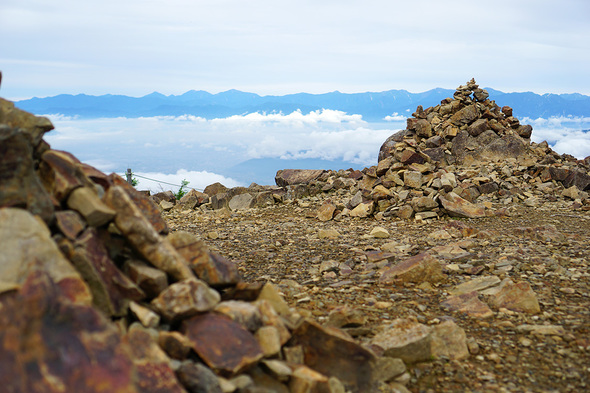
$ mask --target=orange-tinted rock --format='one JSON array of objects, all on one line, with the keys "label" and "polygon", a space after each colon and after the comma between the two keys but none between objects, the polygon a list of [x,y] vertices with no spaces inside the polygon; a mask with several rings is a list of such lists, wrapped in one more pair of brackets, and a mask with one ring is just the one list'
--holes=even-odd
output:
[{"label": "orange-tinted rock", "polygon": [[121,177],[114,173],[108,176],[109,181],[114,185],[121,186],[134,203],[139,209],[157,232],[163,234],[167,234],[169,230],[166,222],[161,215],[159,208],[156,205],[148,196],[143,193],[138,191]]},{"label": "orange-tinted rock", "polygon": [[32,213],[41,216],[45,222],[50,223],[54,216],[54,205],[50,194],[46,191],[34,170],[33,150],[25,134],[18,129],[0,126],[0,207],[18,207],[25,208]]},{"label": "orange-tinted rock", "polygon": [[428,253],[422,253],[409,258],[401,262],[384,272],[380,278],[380,282],[391,282],[395,280],[400,280],[403,282],[409,282],[418,283],[425,282],[436,283],[441,281],[445,278],[442,273],[442,268],[438,260]]},{"label": "orange-tinted rock", "polygon": [[118,269],[110,258],[95,229],[90,227],[81,235],[74,244],[73,254],[68,256],[88,284],[92,292],[94,305],[108,316],[121,316],[126,314],[129,300],[140,300],[146,295],[126,276]]},{"label": "orange-tinted rock", "polygon": [[195,316],[183,322],[182,329],[193,345],[193,348],[199,356],[210,367],[225,375],[234,375],[258,362],[263,356],[262,350],[253,335],[240,325],[227,317],[213,313],[208,313]]},{"label": "orange-tinted rock", "polygon": [[91,181],[87,178],[79,167],[80,161],[70,153],[56,150],[49,150],[42,155],[39,170],[39,175],[45,187],[60,203],[65,202],[69,195],[74,189],[85,185],[92,186]]},{"label": "orange-tinted rock", "polygon": [[132,352],[133,360],[136,368],[137,376],[137,380],[136,385],[142,393],[185,393],[185,391],[176,377],[174,372],[170,366],[170,360],[163,351],[157,344],[148,330],[137,324],[132,324],[128,332],[127,336]]},{"label": "orange-tinted rock", "polygon": [[63,235],[64,234],[69,240],[75,240],[78,235],[86,228],[86,223],[80,215],[74,211],[68,210],[64,211],[59,211],[55,213],[56,221],[56,225]]},{"label": "orange-tinted rock", "polygon": [[303,348],[305,365],[323,374],[337,377],[351,390],[359,392],[369,391],[372,383],[372,361],[376,358],[373,354],[358,344],[338,329],[326,328],[311,320],[305,320],[298,328],[293,331],[292,345],[299,345]]},{"label": "orange-tinted rock", "polygon": [[485,209],[482,207],[473,204],[462,198],[454,192],[451,192],[439,198],[439,199],[443,207],[451,217],[472,218],[480,218],[485,217]]},{"label": "orange-tinted rock", "polygon": [[166,238],[160,237],[158,233],[144,215],[142,211],[133,201],[126,191],[120,186],[111,186],[105,194],[104,199],[105,204],[117,212],[114,222],[117,227],[129,242],[148,262],[169,274],[173,277],[178,280],[194,277],[193,273],[182,256],[181,257]]},{"label": "orange-tinted rock", "polygon": [[190,267],[195,273],[197,277],[214,287],[221,287],[237,284],[240,280],[240,276],[236,264],[226,259],[220,255],[210,252],[205,244],[194,235],[187,232],[177,231],[168,236],[170,242],[185,259]]},{"label": "orange-tinted rock", "polygon": [[0,385],[5,392],[50,393],[75,392],[96,393],[108,391],[115,393],[130,393],[139,392],[134,385],[135,370],[130,357],[128,344],[120,337],[117,329],[100,313],[91,307],[72,303],[62,296],[59,289],[47,274],[37,270],[28,277],[20,291],[3,295],[0,300]]}]

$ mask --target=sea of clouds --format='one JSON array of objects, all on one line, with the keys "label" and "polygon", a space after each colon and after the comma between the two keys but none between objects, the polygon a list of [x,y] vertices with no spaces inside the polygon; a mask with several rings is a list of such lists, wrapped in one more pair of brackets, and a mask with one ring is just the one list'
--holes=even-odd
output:
[{"label": "sea of clouds", "polygon": [[[177,190],[183,180],[189,181],[189,188],[204,189],[207,185],[218,182],[230,187],[250,184],[251,180],[232,176],[231,168],[247,160],[269,158],[287,160],[316,159],[345,162],[360,168],[376,164],[379,147],[393,133],[405,127],[405,116],[393,114],[379,123],[370,123],[363,120],[362,116],[333,110],[321,110],[305,114],[297,110],[289,114],[277,113],[254,113],[209,120],[191,115],[123,118],[82,119],[57,115],[49,115],[56,128],[45,136],[53,149],[69,151],[85,162],[106,173],[115,172],[123,175],[128,167],[136,174],[140,189],[161,190]],[[590,156],[590,118],[561,117],[546,119],[521,119],[521,123],[533,125],[533,141],[538,142],[545,140],[559,153],[568,153],[579,158]],[[272,178],[265,184],[272,184]]]}]

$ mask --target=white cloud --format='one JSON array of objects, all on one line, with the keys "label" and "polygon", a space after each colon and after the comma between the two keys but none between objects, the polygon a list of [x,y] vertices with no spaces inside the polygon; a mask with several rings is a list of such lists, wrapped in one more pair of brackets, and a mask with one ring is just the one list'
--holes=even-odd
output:
[{"label": "white cloud", "polygon": [[560,154],[566,153],[581,159],[590,156],[590,118],[586,117],[561,117],[539,118],[535,119],[523,118],[521,124],[530,124],[534,127],[531,139],[535,142],[547,141],[552,148]]},{"label": "white cloud", "polygon": [[153,193],[170,190],[177,193],[182,183],[184,179],[189,182],[184,190],[187,191],[193,188],[202,191],[209,185],[218,182],[228,187],[244,186],[243,184],[231,178],[225,177],[221,175],[205,171],[188,171],[184,169],[179,169],[176,173],[168,174],[156,172],[140,172],[134,173],[134,177],[138,180],[138,184],[136,188],[140,190],[149,190]]},{"label": "white cloud", "polygon": [[399,113],[395,112],[391,115],[389,115],[384,118],[385,121],[406,121],[406,116],[398,114]]}]

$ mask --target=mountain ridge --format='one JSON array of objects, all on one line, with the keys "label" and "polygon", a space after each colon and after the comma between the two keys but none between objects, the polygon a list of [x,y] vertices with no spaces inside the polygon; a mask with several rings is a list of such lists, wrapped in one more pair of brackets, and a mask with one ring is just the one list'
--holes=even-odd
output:
[{"label": "mountain ridge", "polygon": [[[25,110],[38,114],[57,114],[87,118],[114,117],[174,116],[190,114],[208,119],[259,112],[270,113],[280,112],[289,113],[298,109],[306,113],[317,110],[328,109],[337,110],[352,114],[361,114],[366,121],[382,121],[385,117],[396,113],[409,116],[419,104],[425,107],[438,105],[443,98],[452,97],[454,89],[435,88],[421,93],[414,93],[401,89],[395,89],[378,92],[344,93],[338,91],[316,94],[302,92],[283,95],[260,95],[233,89],[214,94],[201,90],[191,90],[179,95],[165,95],[158,92],[153,92],[142,97],[108,94],[98,96],[83,94],[63,94],[42,98],[34,97],[30,99],[17,101],[18,105]],[[506,93],[492,88],[486,88],[490,94],[490,98],[512,107],[518,117],[543,118],[554,116],[590,117],[590,96],[574,93],[563,94],[523,92]]]}]

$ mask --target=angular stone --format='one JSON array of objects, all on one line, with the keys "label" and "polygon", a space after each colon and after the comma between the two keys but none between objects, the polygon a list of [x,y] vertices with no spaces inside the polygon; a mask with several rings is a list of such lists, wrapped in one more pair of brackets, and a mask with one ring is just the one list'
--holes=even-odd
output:
[{"label": "angular stone", "polygon": [[372,229],[370,233],[370,236],[377,238],[389,238],[390,236],[390,234],[388,230],[382,227],[376,227]]},{"label": "angular stone", "polygon": [[22,285],[29,274],[35,271],[45,271],[50,277],[53,283],[61,290],[63,295],[75,303],[90,305],[92,298],[90,290],[77,271],[63,255],[51,237],[49,229],[43,221],[25,210],[14,208],[0,208],[0,267],[0,282],[13,287]]},{"label": "angular stone", "polygon": [[171,358],[179,360],[183,360],[187,358],[192,348],[192,344],[189,339],[178,331],[162,331],[162,330],[158,332],[158,344]]},{"label": "angular stone", "polygon": [[255,304],[259,311],[261,316],[261,321],[264,326],[273,326],[278,332],[281,345],[283,345],[287,343],[291,337],[291,333],[281,318],[278,313],[273,307],[269,301],[265,300],[259,300],[255,302]]},{"label": "angular stone", "polygon": [[63,151],[49,150],[42,155],[39,170],[39,175],[46,189],[60,202],[65,202],[72,191],[76,188],[84,186],[92,186],[92,182],[86,177],[80,167],[80,161],[71,154]]},{"label": "angular stone", "polygon": [[399,157],[399,161],[404,164],[408,165],[417,163],[418,164],[423,164],[426,160],[424,156],[410,149],[407,149],[403,151]]},{"label": "angular stone", "polygon": [[518,129],[517,131],[519,136],[526,139],[530,138],[532,134],[533,127],[530,125],[521,125]]},{"label": "angular stone", "polygon": [[208,195],[209,197],[213,197],[215,195],[227,192],[228,190],[229,189],[222,184],[218,182],[212,184],[207,186],[204,190],[204,193]]},{"label": "angular stone", "polygon": [[143,215],[150,223],[157,232],[163,234],[167,234],[169,230],[166,222],[161,215],[160,211],[156,204],[145,194],[137,190],[123,179],[123,178],[114,173],[108,176],[109,184],[122,187],[125,192],[142,213]]},{"label": "angular stone", "polygon": [[369,196],[369,198],[373,200],[374,201],[379,201],[381,200],[390,198],[392,196],[392,192],[387,188],[382,185],[377,185],[371,192]]},{"label": "angular stone", "polygon": [[220,302],[220,296],[218,292],[210,288],[202,281],[195,278],[190,278],[172,284],[151,302],[152,306],[165,318],[170,321],[176,321],[190,317],[198,313],[206,312],[213,309]]},{"label": "angular stone", "polygon": [[513,232],[516,236],[529,238],[529,239],[537,241],[550,243],[553,242],[561,242],[565,240],[565,236],[560,232],[557,229],[554,225],[542,225],[544,226],[530,227],[518,227],[513,230]]},{"label": "angular stone", "polygon": [[122,316],[126,314],[129,300],[141,300],[145,295],[132,281],[119,270],[110,258],[95,228],[89,228],[75,241],[73,250],[68,257],[88,284],[92,293],[93,303],[97,308],[109,316]]},{"label": "angular stone", "polygon": [[322,374],[306,366],[297,366],[290,377],[289,388],[290,393],[326,393],[331,392],[329,384],[329,378]]},{"label": "angular stone", "polygon": [[116,212],[105,205],[98,196],[94,188],[88,187],[79,187],[72,191],[68,197],[67,204],[69,208],[76,211],[82,215],[90,226],[97,227],[104,225],[112,220]]},{"label": "angular stone", "polygon": [[148,308],[141,305],[133,301],[129,302],[129,309],[131,312],[144,327],[151,328],[155,328],[159,325],[160,319],[158,315]]},{"label": "angular stone", "polygon": [[237,323],[227,317],[213,313],[208,313],[195,316],[182,322],[182,330],[193,345],[193,349],[208,366],[224,375],[232,376],[257,363],[263,356],[262,350],[253,335]]},{"label": "angular stone", "polygon": [[372,340],[372,344],[380,347],[384,350],[383,355],[385,356],[402,359],[405,363],[414,363],[424,361],[428,361],[432,359],[431,339],[432,340],[431,334],[432,328],[410,319],[396,319],[382,331],[376,335]]},{"label": "angular stone", "polygon": [[186,206],[191,209],[201,206],[209,201],[209,197],[206,193],[200,192],[194,189],[190,189],[185,195],[183,195],[179,201],[180,204]]},{"label": "angular stone", "polygon": [[410,203],[414,211],[417,212],[429,211],[435,209],[439,207],[438,203],[433,199],[429,197],[424,196],[422,197],[413,198],[411,202]]},{"label": "angular stone", "polygon": [[318,208],[317,215],[318,220],[322,221],[323,222],[330,221],[333,217],[336,207],[335,205],[329,202],[325,202]]},{"label": "angular stone", "polygon": [[500,278],[496,276],[481,276],[476,278],[460,284],[448,290],[449,293],[453,295],[459,295],[468,294],[474,291],[482,291],[488,288],[498,286],[501,282]]},{"label": "angular stone", "polygon": [[431,335],[432,339],[431,344],[432,355],[436,358],[444,357],[449,359],[456,360],[467,358],[469,356],[469,352],[466,335],[464,330],[458,326],[452,320],[447,320],[433,327]]},{"label": "angular stone", "polygon": [[154,393],[166,392],[175,393],[185,393],[170,365],[170,360],[164,352],[157,344],[157,338],[147,329],[137,323],[133,323],[130,327],[127,334],[127,338],[131,347],[137,374],[137,386],[141,392]]},{"label": "angular stone", "polygon": [[190,393],[223,393],[217,376],[208,368],[202,364],[189,361],[184,361],[176,372],[177,378]]},{"label": "angular stone", "polygon": [[166,200],[161,200],[158,205],[164,212],[168,212],[175,206],[174,203],[170,202]]},{"label": "angular stone", "polygon": [[579,170],[571,170],[563,181],[563,185],[567,188],[575,186],[581,191],[590,190],[590,176],[584,172]]},{"label": "angular stone", "polygon": [[381,176],[385,174],[393,164],[394,163],[394,159],[391,155],[379,161],[378,163],[376,172],[377,176]]},{"label": "angular stone", "polygon": [[229,209],[233,211],[242,210],[248,209],[253,207],[255,200],[253,195],[249,193],[245,193],[236,195],[231,198],[229,202]]},{"label": "angular stone", "polygon": [[51,393],[74,392],[105,393],[105,386],[112,393],[131,393],[139,391],[134,384],[136,372],[129,354],[131,349],[127,341],[122,339],[116,327],[102,314],[92,307],[74,303],[63,297],[60,289],[47,273],[38,270],[33,272],[26,278],[20,291],[3,294],[0,298],[0,343],[4,343],[0,352],[0,383],[4,392],[42,392]]},{"label": "angular stone", "polygon": [[387,270],[383,273],[379,280],[381,282],[391,282],[398,280],[405,282],[421,283],[422,282],[436,283],[441,281],[445,278],[442,273],[442,268],[438,260],[431,255],[425,252],[409,258],[401,262]]},{"label": "angular stone", "polygon": [[454,192],[451,192],[439,198],[439,200],[443,207],[451,217],[472,218],[480,218],[485,217],[485,209],[482,207],[473,204],[462,198]]},{"label": "angular stone", "polygon": [[36,116],[28,112],[22,110],[16,107],[13,102],[0,98],[0,123],[11,128],[19,128],[24,135],[26,135],[31,142],[32,147],[36,147],[42,140],[43,135],[55,128],[47,117]]},{"label": "angular stone", "polygon": [[224,301],[220,303],[215,307],[214,311],[227,316],[247,329],[252,332],[257,331],[262,325],[262,317],[259,308],[254,305],[254,304],[247,302],[232,300]]},{"label": "angular stone", "polygon": [[353,327],[358,327],[364,325],[367,321],[367,317],[360,309],[354,308],[347,306],[342,306],[334,309],[329,313],[328,318],[326,325],[338,328]]},{"label": "angular stone", "polygon": [[271,357],[278,354],[280,352],[281,348],[280,336],[278,331],[275,327],[271,326],[263,326],[258,329],[255,334],[255,337],[257,340],[263,353],[264,357]]},{"label": "angular stone", "polygon": [[432,135],[432,129],[430,124],[427,120],[423,119],[419,119],[415,124],[414,127],[414,131],[415,129],[417,135],[423,138],[430,138]]},{"label": "angular stone", "polygon": [[279,292],[277,288],[271,283],[266,283],[262,289],[257,299],[258,300],[265,300],[269,302],[272,307],[279,315],[284,316],[289,315],[289,307],[287,303]]},{"label": "angular stone", "polygon": [[373,354],[336,329],[326,328],[311,320],[304,320],[293,332],[292,345],[299,345],[303,348],[305,365],[323,374],[336,377],[349,389],[356,391],[369,391],[372,381],[372,363],[375,358]]},{"label": "angular stone", "polygon": [[406,187],[414,188],[417,189],[421,187],[422,185],[422,173],[415,171],[408,171],[404,172],[404,183]]},{"label": "angular stone", "polygon": [[478,115],[478,111],[476,105],[473,104],[465,107],[460,110],[450,117],[450,122],[455,125],[459,126],[472,123],[473,121],[477,119]]},{"label": "angular stone", "polygon": [[[39,215],[46,223],[51,223],[54,216],[54,208],[51,196],[43,186],[34,169],[33,154],[33,148],[24,133],[0,124],[0,207],[20,207],[25,208],[33,214]],[[0,99],[0,104],[5,100]]]},{"label": "angular stone", "polygon": [[80,233],[86,228],[86,223],[82,217],[77,213],[70,210],[64,211],[59,211],[55,213],[56,225],[63,235],[64,234],[69,240],[75,240]]},{"label": "angular stone", "polygon": [[492,317],[493,313],[486,303],[479,300],[477,291],[474,291],[449,297],[445,301],[441,303],[441,307],[445,308],[451,311],[463,312],[471,317],[480,319]]},{"label": "angular stone", "polygon": [[108,206],[115,210],[117,214],[114,221],[117,227],[123,234],[129,242],[147,261],[179,280],[192,277],[195,277],[184,259],[165,238],[161,238],[153,227],[121,186],[111,186],[105,194],[104,201]]},{"label": "angular stone", "polygon": [[337,230],[333,229],[320,229],[318,232],[318,238],[321,239],[334,239],[340,237],[341,235]]},{"label": "angular stone", "polygon": [[525,333],[529,333],[535,335],[543,335],[560,336],[564,336],[566,333],[565,329],[561,326],[557,325],[536,325],[524,324],[516,327],[516,331]]},{"label": "angular stone", "polygon": [[509,279],[505,279],[500,285],[495,293],[490,296],[489,303],[492,307],[499,308],[505,308],[513,311],[534,314],[538,314],[541,310],[536,295],[528,282],[523,281],[516,283],[513,282]]},{"label": "angular stone", "polygon": [[369,217],[372,213],[374,209],[374,204],[373,202],[370,202],[366,203],[361,203],[351,210],[349,214],[352,217],[360,218],[364,218]]},{"label": "angular stone", "polygon": [[414,211],[411,205],[401,205],[399,209],[397,214],[398,218],[403,219],[410,219],[414,215]]},{"label": "angular stone", "polygon": [[275,181],[278,186],[283,187],[290,185],[303,184],[307,184],[312,181],[316,179],[324,173],[324,170],[320,170],[292,169],[286,169],[284,170],[279,170],[275,177]]},{"label": "angular stone", "polygon": [[469,134],[475,137],[479,135],[485,131],[489,129],[488,120],[486,119],[478,119],[469,126],[467,130],[468,130]]},{"label": "angular stone", "polygon": [[223,287],[237,284],[241,279],[238,269],[236,264],[215,253],[210,252],[205,243],[197,238],[194,234],[182,231],[177,231],[168,236],[169,241],[178,252],[186,261],[197,277],[214,287]]},{"label": "angular stone", "polygon": [[150,298],[156,297],[158,295],[168,286],[168,281],[165,273],[144,263],[144,262],[137,260],[128,260],[124,266],[124,270],[128,276],[137,286],[143,290],[146,295]]},{"label": "angular stone", "polygon": [[378,381],[388,382],[400,376],[405,373],[407,369],[405,364],[402,359],[385,356],[376,359],[374,370],[374,379]]}]

